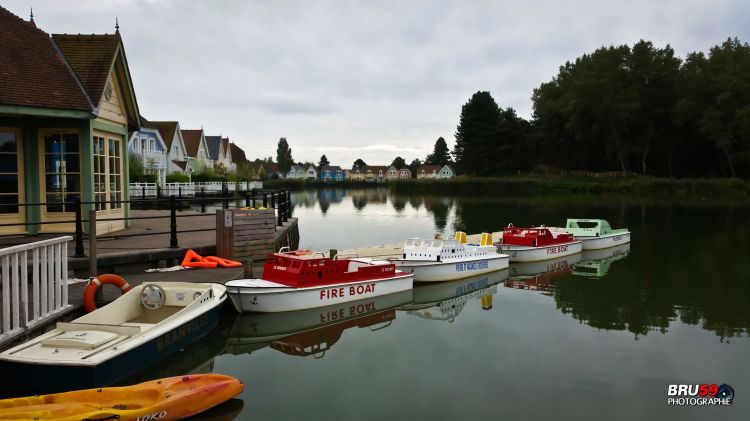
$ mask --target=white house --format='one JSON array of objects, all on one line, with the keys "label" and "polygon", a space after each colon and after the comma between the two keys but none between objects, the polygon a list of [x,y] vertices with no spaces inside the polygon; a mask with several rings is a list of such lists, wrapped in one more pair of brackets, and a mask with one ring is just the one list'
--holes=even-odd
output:
[{"label": "white house", "polygon": [[158,130],[164,143],[168,149],[167,160],[167,174],[171,174],[176,172],[190,175],[193,169],[188,163],[188,159],[185,145],[179,125],[178,121],[149,121],[147,126]]},{"label": "white house", "polygon": [[164,185],[167,171],[167,148],[158,130],[141,126],[140,130],[133,132],[128,143],[128,153],[139,156],[143,165],[144,173],[149,174],[156,174],[158,184]]},{"label": "white house", "polygon": [[455,171],[448,165],[444,165],[446,166],[443,166],[439,173],[438,178],[443,179],[447,179],[455,177],[456,175]]}]

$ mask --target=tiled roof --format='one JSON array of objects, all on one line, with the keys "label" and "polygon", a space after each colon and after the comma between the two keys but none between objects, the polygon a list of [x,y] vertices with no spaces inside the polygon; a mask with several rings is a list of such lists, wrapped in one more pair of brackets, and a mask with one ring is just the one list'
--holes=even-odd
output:
[{"label": "tiled roof", "polygon": [[91,111],[93,107],[62,55],[56,49],[49,35],[0,6],[0,104],[65,109]]},{"label": "tiled roof", "polygon": [[101,98],[121,40],[119,34],[83,35],[53,34],[52,39],[63,54],[83,85],[92,100],[97,106]]},{"label": "tiled roof", "polygon": [[186,154],[191,157],[195,157],[197,156],[203,131],[201,128],[197,130],[181,130],[182,135],[186,150]]},{"label": "tiled roof", "polygon": [[432,174],[433,172],[438,173],[442,168],[442,166],[438,165],[422,165],[417,168],[417,173],[421,173],[424,172],[428,174]]},{"label": "tiled roof", "polygon": [[373,173],[377,173],[382,170],[385,173],[389,167],[390,166],[365,166],[362,171],[365,172],[370,169]]},{"label": "tiled roof", "polygon": [[279,171],[278,169],[278,165],[275,163],[264,163],[263,165],[267,173],[275,173]]},{"label": "tiled roof", "polygon": [[205,136],[206,143],[209,154],[210,159],[215,160],[219,160],[219,154],[220,150],[221,142],[222,141],[221,136]]},{"label": "tiled roof", "polygon": [[341,167],[339,166],[325,166],[320,170],[323,171],[331,171],[333,172],[338,171],[342,171]]},{"label": "tiled roof", "polygon": [[244,163],[246,160],[246,156],[244,151],[238,146],[234,143],[230,143],[231,152],[232,158],[232,162],[235,163]]},{"label": "tiled roof", "polygon": [[148,127],[158,130],[164,141],[168,149],[171,149],[171,144],[174,138],[175,133],[177,129],[178,122],[174,121],[149,121],[145,124],[147,128]]},{"label": "tiled roof", "polygon": [[228,138],[221,138],[221,144],[220,155],[222,155],[222,157],[226,157],[229,154],[231,154],[229,143],[230,145],[230,143]]}]

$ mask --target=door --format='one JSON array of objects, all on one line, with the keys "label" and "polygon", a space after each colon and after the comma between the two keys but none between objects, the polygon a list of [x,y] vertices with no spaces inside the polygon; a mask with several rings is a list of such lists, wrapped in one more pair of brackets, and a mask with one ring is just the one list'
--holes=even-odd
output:
[{"label": "door", "polygon": [[[19,225],[25,223],[25,209],[18,204],[24,202],[23,175],[23,158],[20,131],[12,128],[0,128],[0,234],[23,233],[27,231],[25,225]],[[20,224],[11,226],[5,224]]]},{"label": "door", "polygon": [[101,234],[124,229],[126,223],[121,220],[107,221],[107,219],[124,218],[123,189],[123,181],[122,138],[116,135],[110,135],[102,133],[95,133],[93,137],[92,151],[93,153],[94,197],[98,220],[97,227],[97,234]]},{"label": "door", "polygon": [[80,139],[80,134],[77,130],[59,129],[45,129],[40,134],[40,150],[45,151],[40,156],[40,171],[42,175],[42,197],[45,204],[42,208],[42,222],[53,222],[49,224],[41,225],[41,232],[73,232],[75,228],[75,215],[74,200],[82,198]]}]

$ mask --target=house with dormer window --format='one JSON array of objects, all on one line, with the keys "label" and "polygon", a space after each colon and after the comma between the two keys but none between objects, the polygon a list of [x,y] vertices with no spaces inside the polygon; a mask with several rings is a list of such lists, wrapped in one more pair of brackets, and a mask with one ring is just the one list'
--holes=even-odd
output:
[{"label": "house with dormer window", "polygon": [[203,129],[191,129],[187,130],[181,130],[181,134],[185,145],[186,151],[187,165],[196,172],[200,172],[213,167],[213,162],[212,162]]},{"label": "house with dormer window", "polygon": [[323,181],[344,181],[344,172],[341,167],[337,166],[323,166],[320,171],[320,179]]},{"label": "house with dormer window", "polygon": [[[113,34],[89,34],[85,35],[49,34],[36,26],[33,17],[28,22],[0,6],[0,160],[3,188],[0,192],[0,234],[74,232],[75,212],[80,210],[84,215],[94,209],[100,219],[113,219],[97,224],[97,233],[105,233],[126,228],[124,218],[129,215],[128,196],[128,143],[134,133],[143,127],[122,38],[117,25]],[[42,203],[32,207],[26,203]]]}]

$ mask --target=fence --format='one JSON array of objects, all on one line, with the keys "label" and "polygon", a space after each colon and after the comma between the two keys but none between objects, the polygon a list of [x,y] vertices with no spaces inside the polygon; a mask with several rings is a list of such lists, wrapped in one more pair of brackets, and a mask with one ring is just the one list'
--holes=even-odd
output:
[{"label": "fence", "polygon": [[69,308],[67,283],[68,263],[67,243],[73,238],[69,236],[56,238],[0,249],[0,269],[2,304],[2,319],[0,323],[0,343],[13,338]]},{"label": "fence", "polygon": [[193,197],[198,195],[215,194],[227,194],[231,192],[244,192],[254,190],[260,190],[263,186],[263,182],[196,182],[174,183],[165,183],[162,187],[156,183],[134,182],[129,184],[130,197],[168,197],[172,195],[179,197]]}]

